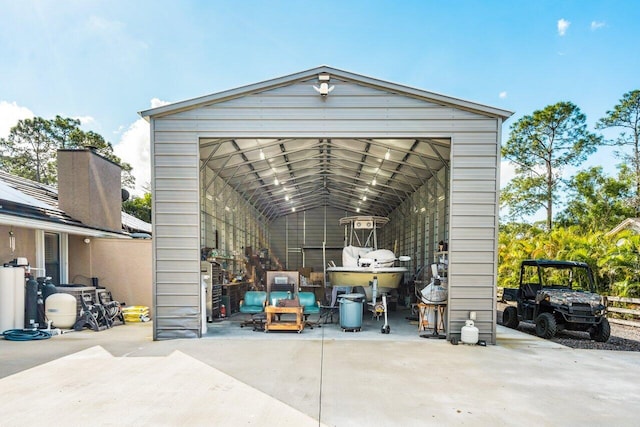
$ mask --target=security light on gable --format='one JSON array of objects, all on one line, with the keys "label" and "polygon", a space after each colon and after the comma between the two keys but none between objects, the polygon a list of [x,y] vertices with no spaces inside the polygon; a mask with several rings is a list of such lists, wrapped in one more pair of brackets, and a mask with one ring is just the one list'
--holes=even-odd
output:
[{"label": "security light on gable", "polygon": [[319,87],[314,85],[313,87],[322,97],[326,97],[335,87],[336,86],[329,86],[330,79],[330,75],[326,74],[320,74],[318,77],[319,83]]}]

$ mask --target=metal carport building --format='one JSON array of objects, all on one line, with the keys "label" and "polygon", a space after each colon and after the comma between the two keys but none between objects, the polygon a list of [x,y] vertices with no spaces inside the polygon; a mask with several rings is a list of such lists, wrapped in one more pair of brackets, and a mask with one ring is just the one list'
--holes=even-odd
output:
[{"label": "metal carport building", "polygon": [[[387,216],[392,220],[383,232],[383,243],[396,246],[398,253],[411,254],[413,271],[431,262],[439,240],[449,242],[449,298],[447,317],[449,336],[458,335],[471,310],[476,312],[480,338],[494,344],[496,329],[496,296],[501,124],[513,113],[508,111],[380,80],[326,66],[322,66],[294,74],[141,112],[150,123],[153,203],[154,340],[201,336],[200,248],[214,245],[239,253],[243,247],[279,247],[293,270],[314,256],[312,249],[331,239],[329,228],[338,228],[334,220],[344,213]],[[288,236],[299,223],[304,227],[302,243],[290,244]]]}]

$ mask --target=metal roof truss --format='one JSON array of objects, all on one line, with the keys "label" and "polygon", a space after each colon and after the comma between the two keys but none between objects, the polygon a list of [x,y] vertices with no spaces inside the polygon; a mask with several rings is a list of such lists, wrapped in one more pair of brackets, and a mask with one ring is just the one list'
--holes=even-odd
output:
[{"label": "metal roof truss", "polygon": [[303,139],[239,139],[203,139],[200,143],[200,171],[211,170],[203,184],[206,193],[218,176],[232,189],[240,194],[269,220],[293,212],[328,206],[351,212],[359,212],[364,215],[386,216],[432,177],[440,188],[446,188],[436,174],[442,168],[449,169],[450,159],[450,138],[392,139],[335,138]]}]

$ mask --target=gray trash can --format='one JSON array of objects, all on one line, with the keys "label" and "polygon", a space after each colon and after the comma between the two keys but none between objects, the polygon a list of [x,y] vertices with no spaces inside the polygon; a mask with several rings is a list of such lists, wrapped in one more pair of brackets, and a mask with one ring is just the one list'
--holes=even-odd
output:
[{"label": "gray trash can", "polygon": [[345,294],[341,295],[339,301],[340,321],[340,325],[343,330],[353,330],[358,331],[361,329],[362,325],[364,295],[360,293],[352,293],[350,294]]}]

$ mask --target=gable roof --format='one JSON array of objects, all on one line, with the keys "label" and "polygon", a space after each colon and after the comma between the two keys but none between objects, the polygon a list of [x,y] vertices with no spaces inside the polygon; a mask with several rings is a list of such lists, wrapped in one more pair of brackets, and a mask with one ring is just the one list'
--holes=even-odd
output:
[{"label": "gable roof", "polygon": [[614,235],[626,229],[632,230],[637,233],[640,233],[640,218],[627,218],[614,228],[605,235],[609,236]]},{"label": "gable roof", "polygon": [[[199,141],[200,169],[222,180],[231,188],[242,188],[242,193],[258,211],[269,220],[295,212],[300,212],[328,205],[344,211],[385,217],[425,183],[426,179],[433,178],[440,188],[445,188],[438,171],[451,167],[451,138],[443,135],[424,137],[408,136],[412,125],[420,122],[409,115],[404,122],[408,125],[397,137],[384,132],[366,136],[351,134],[328,138],[309,136],[260,138],[236,137],[206,138],[203,131]],[[350,88],[343,96],[358,100],[353,108],[355,116],[360,118],[358,108],[368,108],[362,94],[387,100],[393,98],[401,104],[422,107],[427,111],[447,110],[441,121],[449,123],[450,114],[470,123],[488,123],[489,129],[496,129],[512,112],[380,80],[325,66],[140,112],[145,119],[186,119],[193,128],[202,131],[207,125],[200,126],[193,120],[202,110],[205,123],[208,119],[208,113],[226,105],[236,114],[239,105],[275,111],[273,123],[280,119],[280,104],[260,104],[257,98],[281,95],[297,99],[288,107],[295,109],[301,99],[319,99],[311,87],[323,75],[328,75],[334,84]],[[317,113],[325,108],[321,102],[308,110]],[[388,112],[368,120],[385,120]],[[388,108],[370,108],[379,114]],[[252,119],[254,124],[262,121],[262,116]],[[398,115],[409,114],[398,109]],[[303,86],[307,92],[297,92]],[[284,108],[283,117],[290,113]],[[342,114],[338,105],[336,115]],[[213,181],[208,179],[207,190]],[[219,120],[226,123],[226,115]],[[344,126],[348,119],[339,122]]]},{"label": "gable roof", "polygon": [[491,117],[498,117],[505,120],[511,116],[513,112],[481,104],[415,88],[385,81],[338,69],[324,65],[292,74],[212,94],[138,112],[145,119],[163,116],[198,108],[205,105],[221,102],[240,97],[253,93],[289,85],[296,82],[308,79],[323,73],[367,86],[403,95],[430,101]]},{"label": "gable roof", "polygon": [[[55,187],[39,183],[1,171],[0,172],[0,224],[22,226],[32,228],[40,228],[49,231],[68,232],[72,234],[81,234],[93,237],[114,237],[125,238],[130,236],[124,232],[120,233],[89,226],[73,218],[60,209],[58,205],[58,193]],[[147,223],[122,212],[122,223],[124,228],[130,231],[136,231],[151,232],[151,224]]]}]

